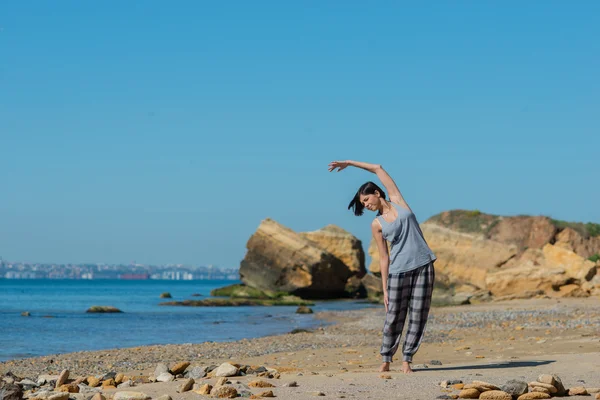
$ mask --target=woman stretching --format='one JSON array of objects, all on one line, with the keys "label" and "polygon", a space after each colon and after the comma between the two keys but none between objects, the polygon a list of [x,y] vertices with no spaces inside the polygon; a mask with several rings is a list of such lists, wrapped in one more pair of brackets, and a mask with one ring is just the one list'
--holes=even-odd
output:
[{"label": "woman stretching", "polygon": [[[362,215],[364,208],[378,213],[371,225],[373,236],[378,246],[386,317],[383,332],[383,341],[380,352],[383,359],[380,372],[388,371],[393,357],[398,349],[406,317],[409,314],[409,323],[402,350],[403,358],[402,369],[404,373],[412,373],[410,364],[422,341],[430,307],[435,275],[434,264],[436,257],[427,244],[415,216],[393,180],[381,165],[352,161],[334,161],[329,164],[329,172],[333,171],[337,168],[338,172],[349,166],[357,167],[376,174],[385,187],[389,195],[389,201],[382,189],[373,182],[367,182],[360,187],[348,207],[358,216]],[[390,243],[389,253],[386,241]]]}]

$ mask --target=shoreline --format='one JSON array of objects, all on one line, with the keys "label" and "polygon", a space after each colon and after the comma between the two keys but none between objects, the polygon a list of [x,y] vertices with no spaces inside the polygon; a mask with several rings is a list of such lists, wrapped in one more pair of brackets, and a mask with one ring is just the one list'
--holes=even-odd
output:
[{"label": "shoreline", "polygon": [[[315,318],[331,324],[317,329],[310,333],[285,334],[228,342],[207,342],[194,344],[146,346],[98,351],[86,351],[0,362],[0,374],[12,373],[34,379],[41,374],[56,374],[67,368],[73,376],[86,376],[116,372],[132,376],[152,374],[158,363],[190,362],[192,366],[209,366],[229,362],[277,369],[281,374],[280,382],[272,381],[285,399],[307,398],[303,388],[313,388],[327,392],[340,391],[340,382],[345,382],[345,397],[354,397],[351,391],[364,390],[368,397],[382,395],[395,383],[415,393],[440,393],[439,382],[445,379],[481,379],[500,384],[509,379],[524,377],[534,380],[542,373],[559,373],[566,386],[576,386],[579,380],[584,380],[586,386],[600,387],[600,379],[595,372],[600,370],[600,300],[595,297],[580,299],[540,299],[518,300],[459,306],[432,308],[424,340],[414,359],[415,374],[405,375],[399,372],[400,363],[393,362],[387,387],[377,370],[381,362],[379,354],[384,313],[383,307],[344,311],[325,311],[315,314]],[[295,397],[291,388],[279,387],[282,382],[291,380],[302,382],[302,393]],[[141,392],[168,391],[168,387],[158,383],[139,386]],[[356,383],[348,387],[348,380]]]},{"label": "shoreline", "polygon": [[[142,286],[133,295],[123,295],[114,281],[102,290],[82,289],[82,293],[60,293],[67,287],[55,288],[47,295],[29,281],[22,281],[23,286],[10,287],[0,295],[5,326],[0,337],[0,363],[23,358],[34,358],[76,351],[95,351],[119,348],[169,344],[198,343],[206,341],[231,341],[286,333],[296,329],[311,329],[320,323],[311,315],[302,315],[295,312],[298,306],[242,306],[222,308],[160,306],[159,291],[154,287]],[[320,302],[312,310],[348,309],[371,306],[369,304],[357,304],[356,300],[343,300]],[[182,281],[184,287],[177,289],[170,288],[174,299],[183,299],[195,290],[206,294],[215,288],[211,286],[198,287]],[[97,304],[118,307],[123,313],[85,313],[89,308]],[[238,329],[241,324],[245,329]]]},{"label": "shoreline", "polygon": [[[364,345],[378,347],[385,314],[382,307],[366,307],[354,310],[332,311],[321,311],[314,314],[315,323],[309,332],[275,334],[248,339],[221,342],[209,341],[197,343],[151,345],[88,351],[87,350],[8,360],[0,362],[0,373],[6,373],[9,366],[20,368],[19,365],[47,363],[44,373],[58,369],[58,363],[70,357],[88,357],[95,359],[102,355],[116,357],[129,353],[134,354],[143,350],[149,361],[139,363],[145,367],[152,366],[164,352],[171,354],[181,353],[180,360],[196,361],[243,357],[256,357],[285,350],[273,344],[283,339],[290,339],[290,344],[284,347],[300,350],[306,348],[347,347],[352,342],[356,348]],[[564,334],[558,337],[561,341],[578,336],[589,337],[600,336],[600,298],[558,299],[535,299],[495,302],[472,305],[432,307],[425,336],[419,352],[435,342],[449,344],[466,340],[465,330],[471,327],[480,331],[491,330],[491,337],[481,336],[481,340],[502,339],[502,332],[494,331],[493,325],[503,328],[515,325],[518,339],[526,339],[524,333],[548,336],[548,329],[543,332],[552,319],[554,325],[547,328],[559,329]],[[127,367],[127,360],[120,363],[109,363],[115,367]],[[593,311],[591,315],[581,312],[583,308]],[[561,321],[561,316],[570,316]],[[564,310],[557,309],[560,304]],[[324,327],[317,321],[323,321]],[[420,358],[417,352],[415,359]]]}]

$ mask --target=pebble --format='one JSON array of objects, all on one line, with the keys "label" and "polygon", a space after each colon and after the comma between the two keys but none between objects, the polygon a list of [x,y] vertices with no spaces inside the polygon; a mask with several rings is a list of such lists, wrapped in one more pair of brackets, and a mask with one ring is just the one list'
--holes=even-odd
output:
[{"label": "pebble", "polygon": [[191,390],[195,382],[194,379],[188,378],[190,379],[187,379],[178,387],[177,392],[180,393],[186,392]]},{"label": "pebble", "polygon": [[248,386],[253,387],[265,388],[268,387],[275,387],[274,385],[268,382],[261,380],[254,380],[249,383]]},{"label": "pebble", "polygon": [[552,385],[544,383],[538,382],[531,382],[527,384],[530,386],[528,387],[540,387],[548,389],[550,392],[550,393],[554,394],[558,392],[557,388]]},{"label": "pebble", "polygon": [[172,400],[172,397],[166,394],[161,396],[156,400]]},{"label": "pebble", "polygon": [[557,390],[556,395],[558,396],[562,396],[566,394],[566,390],[562,382],[562,381],[558,375],[554,374],[552,374],[553,379],[554,377],[555,382],[553,385]]},{"label": "pebble", "polygon": [[543,383],[551,385],[555,386],[554,385],[556,384],[556,380],[555,379],[552,375],[547,374],[543,374],[539,376],[537,381]]},{"label": "pebble", "polygon": [[170,370],[173,375],[183,374],[188,367],[191,363],[189,362],[179,362],[171,367]]},{"label": "pebble", "polygon": [[100,385],[101,382],[100,379],[99,379],[94,376],[90,376],[87,378],[88,386],[92,387],[96,387]]},{"label": "pebble", "polygon": [[298,387],[298,385],[296,381],[290,381],[292,382],[288,382],[282,385],[284,387]]},{"label": "pebble", "polygon": [[154,376],[157,377],[164,373],[169,373],[169,369],[167,365],[163,363],[159,363],[156,367],[154,372]]},{"label": "pebble", "polygon": [[156,377],[156,381],[161,382],[170,382],[174,380],[175,379],[173,375],[167,372],[164,372],[162,373]]},{"label": "pebble", "polygon": [[501,389],[492,384],[482,381],[474,380],[472,383],[476,385],[484,387],[489,389],[490,390],[499,390]]},{"label": "pebble", "polygon": [[532,392],[521,395],[516,399],[518,400],[534,400],[545,399],[549,399],[552,397],[548,394],[547,394],[539,392]]},{"label": "pebble", "polygon": [[215,371],[214,375],[218,377],[227,377],[236,376],[238,373],[238,368],[231,364],[226,362],[227,363],[222,363]]},{"label": "pebble", "polygon": [[122,391],[114,394],[113,399],[114,400],[146,400],[151,398],[152,397],[142,392],[128,391]]},{"label": "pebble", "polygon": [[68,392],[61,392],[63,393],[59,393],[51,395],[47,397],[47,400],[68,400],[70,395]]},{"label": "pebble", "polygon": [[517,397],[528,392],[528,386],[527,382],[516,380],[508,380],[505,384],[501,386],[501,390],[510,394],[513,396]]},{"label": "pebble", "polygon": [[203,384],[199,389],[194,391],[194,392],[202,395],[209,395],[213,387],[209,384]]},{"label": "pebble", "polygon": [[547,388],[539,387],[533,387],[532,389],[531,387],[531,392],[539,392],[549,394],[551,394],[549,390]]},{"label": "pebble", "polygon": [[316,396],[325,396],[327,395],[323,392],[319,391],[315,391],[311,392],[308,392],[309,395]]},{"label": "pebble", "polygon": [[60,374],[56,382],[55,388],[58,388],[65,384],[69,376],[69,370],[65,369]]},{"label": "pebble", "polygon": [[195,366],[190,370],[185,372],[184,376],[187,378],[198,379],[205,377],[207,374],[207,367]]},{"label": "pebble", "polygon": [[484,400],[512,400],[512,396],[508,393],[500,390],[490,390],[492,391],[487,391],[481,394],[479,398],[479,399]]},{"label": "pebble", "polygon": [[215,384],[215,387],[218,386],[226,385],[228,383],[228,379],[225,377],[220,377]]},{"label": "pebble", "polygon": [[462,389],[458,396],[461,399],[478,399],[480,395],[480,391],[474,388],[472,388]]},{"label": "pebble", "polygon": [[123,382],[124,378],[124,374],[123,373],[119,373],[115,376],[114,380],[116,384],[119,384]]},{"label": "pebble", "polygon": [[238,394],[236,389],[230,386],[216,386],[211,390],[210,394],[212,397],[221,398],[233,398],[237,397]]},{"label": "pebble", "polygon": [[568,390],[568,395],[571,396],[583,396],[588,395],[588,394],[587,390],[583,387],[573,387]]}]

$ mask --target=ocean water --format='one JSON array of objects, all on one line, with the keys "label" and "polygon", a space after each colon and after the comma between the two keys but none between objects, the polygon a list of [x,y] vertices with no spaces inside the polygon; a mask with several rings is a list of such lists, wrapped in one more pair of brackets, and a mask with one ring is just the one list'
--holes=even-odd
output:
[{"label": "ocean water", "polygon": [[[168,281],[148,280],[138,281],[116,280],[12,280],[0,279],[0,361],[85,350],[96,350],[131,347],[143,345],[197,343],[209,341],[229,341],[285,333],[297,328],[312,328],[326,324],[309,314],[295,314],[296,306],[250,307],[202,307],[158,306],[160,302],[208,298],[212,289],[240,282],[220,280],[194,281]],[[315,301],[314,311],[344,310],[371,306],[361,301]],[[124,312],[116,314],[88,314],[85,310],[94,305],[115,306]],[[173,299],[159,299],[161,292],[170,292]],[[23,311],[31,312],[31,317],[20,316]],[[192,297],[196,292],[204,296]]]}]

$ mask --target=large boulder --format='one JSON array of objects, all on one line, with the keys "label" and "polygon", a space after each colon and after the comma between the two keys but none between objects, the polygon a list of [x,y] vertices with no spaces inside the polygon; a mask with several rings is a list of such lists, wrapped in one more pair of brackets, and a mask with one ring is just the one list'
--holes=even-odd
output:
[{"label": "large boulder", "polygon": [[366,293],[366,297],[373,299],[378,298],[383,295],[382,279],[371,274],[366,274],[361,280],[362,287],[364,288]]},{"label": "large boulder", "polygon": [[300,233],[300,236],[313,242],[322,249],[332,254],[342,261],[347,266],[351,272],[359,278],[361,278],[366,274],[365,261],[365,256],[361,241],[353,235],[340,227],[333,225],[328,225],[325,227],[316,231]]},{"label": "large boulder", "polygon": [[291,293],[304,298],[330,298],[341,297],[345,295],[344,290],[347,280],[353,273],[348,266],[337,257],[319,246],[314,242],[303,237],[297,233],[271,219],[263,220],[257,230],[250,238],[247,243],[247,253],[240,266],[240,279],[247,285],[265,291],[281,291]]},{"label": "large boulder", "polygon": [[545,265],[549,267],[557,267],[564,268],[569,277],[575,279],[580,283],[591,280],[596,274],[596,265],[593,261],[588,260],[568,249],[558,246],[547,244],[542,249],[544,257]]}]

